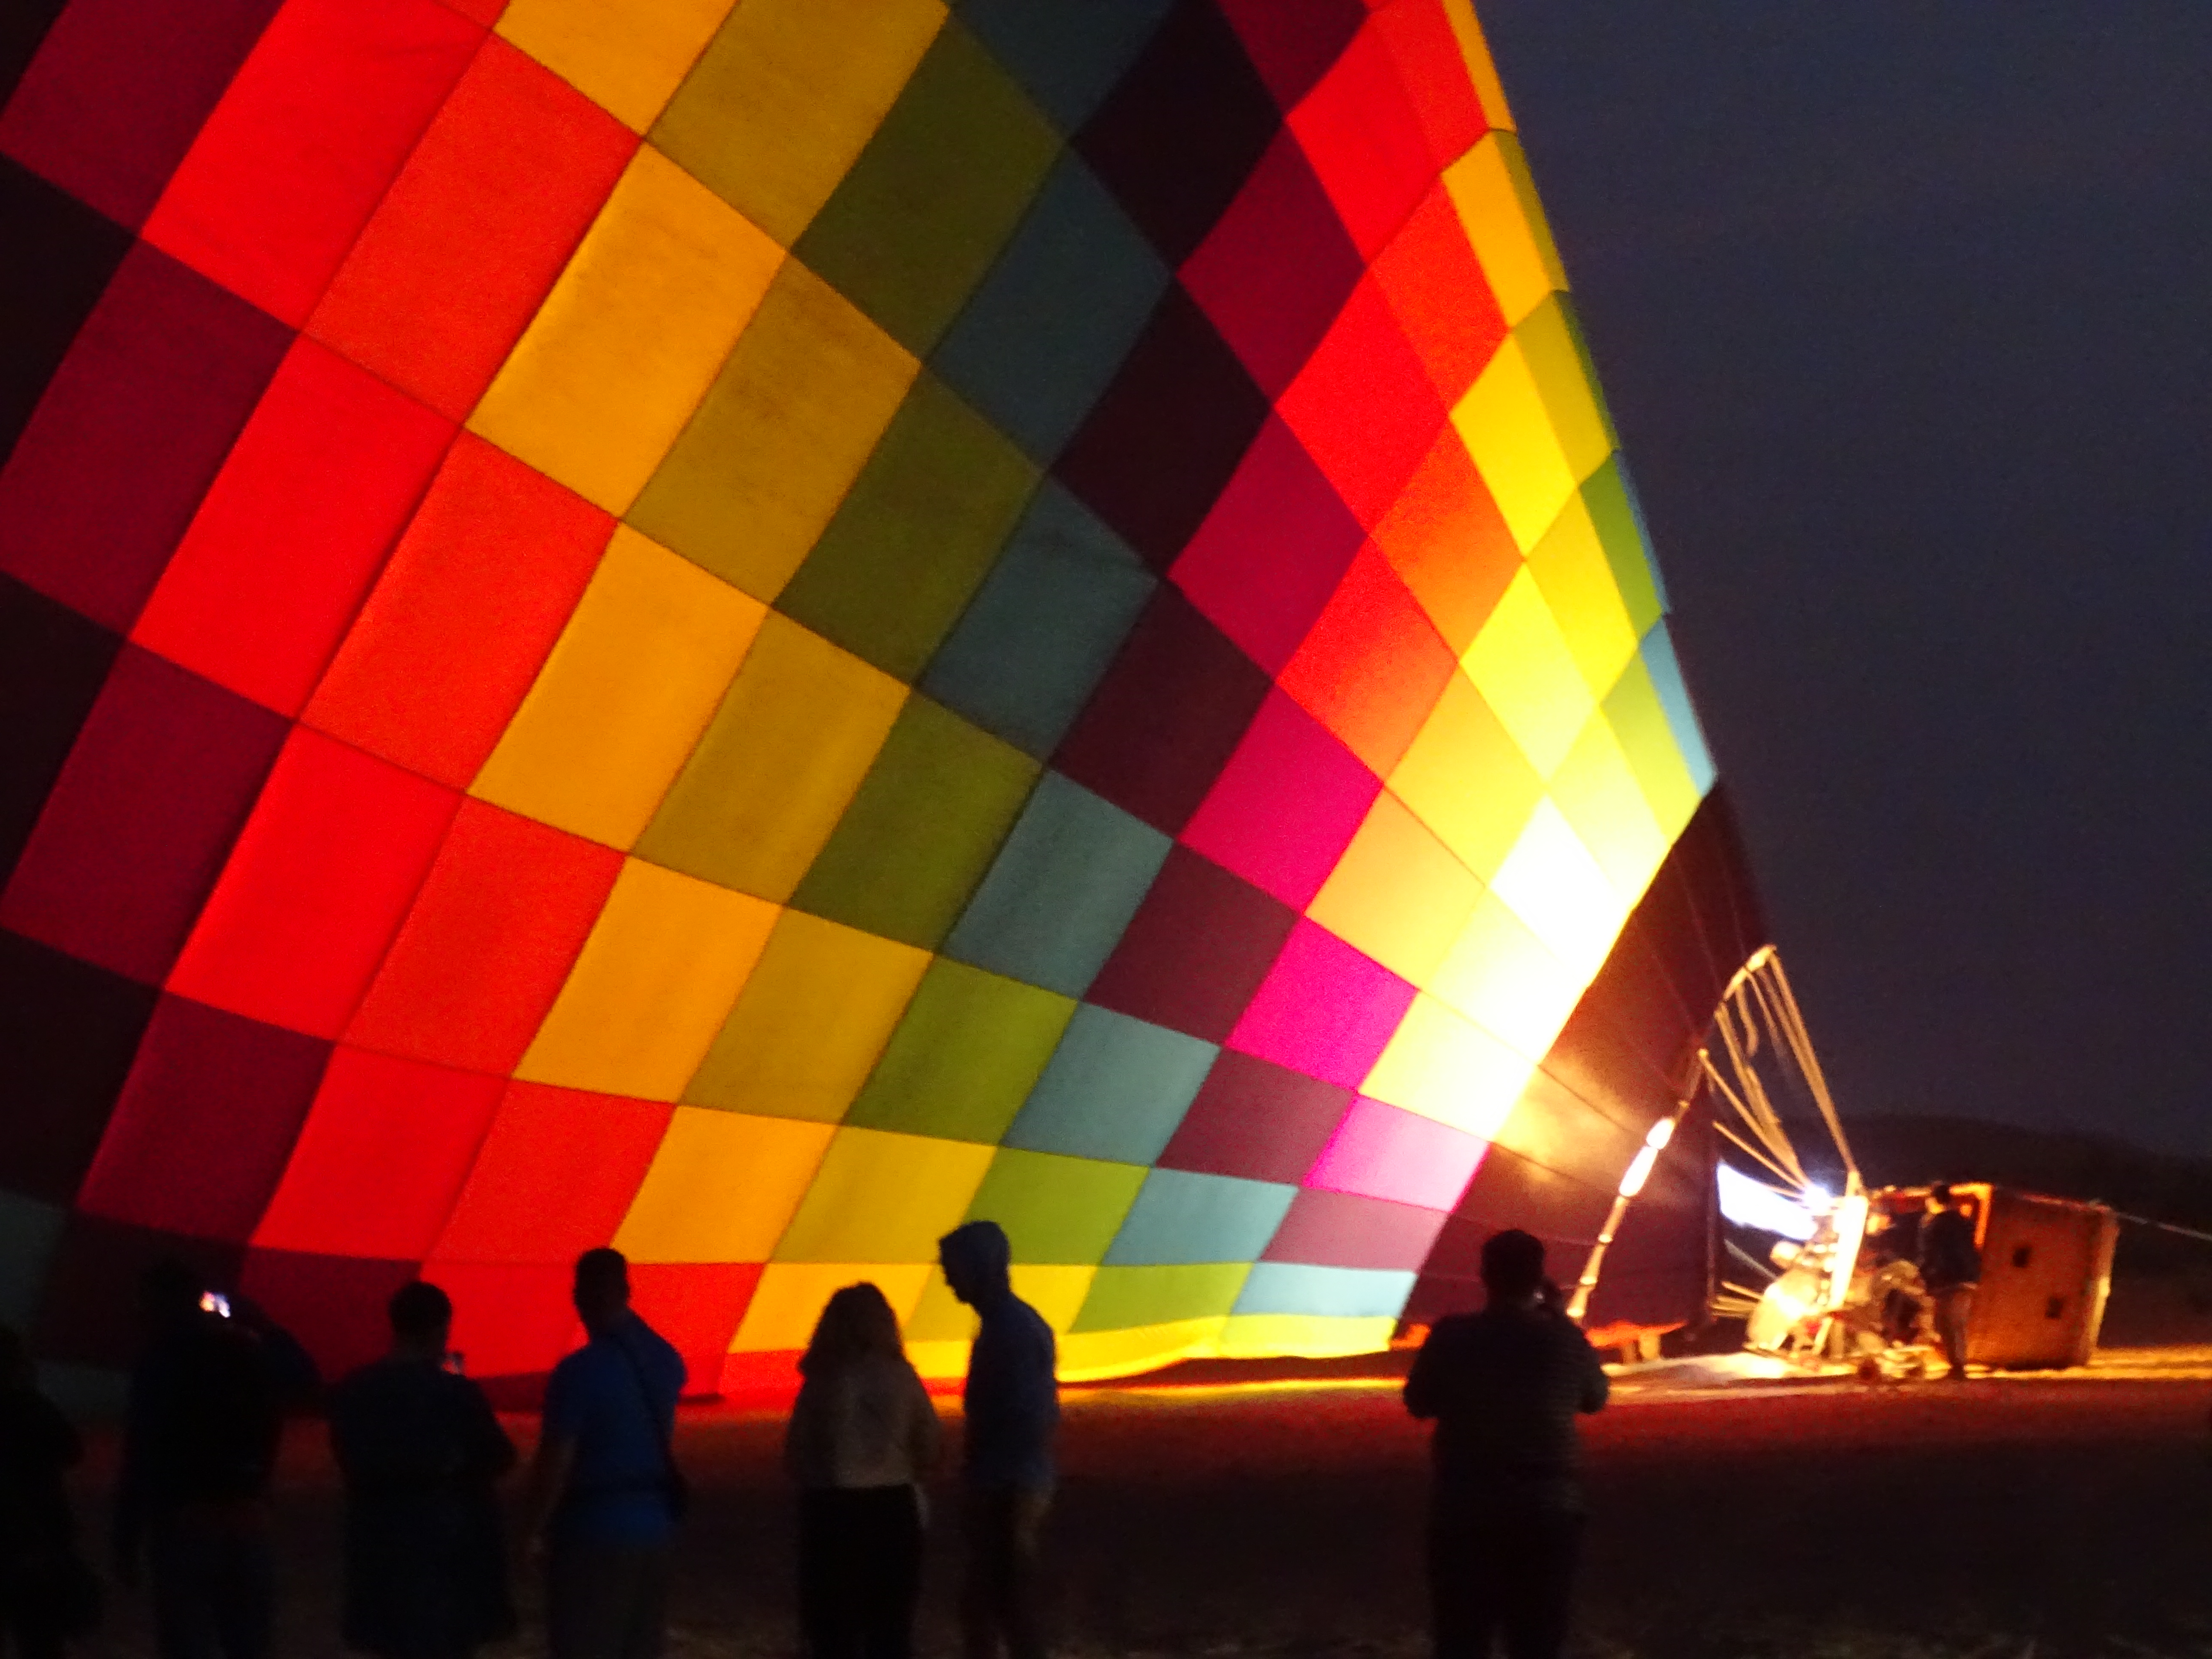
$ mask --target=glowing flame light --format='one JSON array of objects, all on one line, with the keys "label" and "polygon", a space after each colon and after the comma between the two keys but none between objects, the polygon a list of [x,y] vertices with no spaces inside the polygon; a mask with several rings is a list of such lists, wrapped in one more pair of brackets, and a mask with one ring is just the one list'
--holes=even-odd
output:
[{"label": "glowing flame light", "polygon": [[1813,1211],[1723,1163],[1717,1166],[1719,1202],[1723,1215],[1732,1223],[1802,1242],[1812,1238],[1819,1224]]}]

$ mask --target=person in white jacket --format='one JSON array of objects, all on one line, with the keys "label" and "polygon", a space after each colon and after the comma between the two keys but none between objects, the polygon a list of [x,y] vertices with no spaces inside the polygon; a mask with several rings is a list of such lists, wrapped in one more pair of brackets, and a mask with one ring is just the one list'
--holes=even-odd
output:
[{"label": "person in white jacket", "polygon": [[920,1486],[939,1455],[940,1427],[933,1404],[903,1352],[896,1315],[878,1286],[866,1282],[841,1288],[828,1301],[799,1366],[804,1381],[786,1432],[785,1467],[799,1487],[799,1598],[802,1638],[808,1659],[909,1659],[920,1577],[923,1511]]}]

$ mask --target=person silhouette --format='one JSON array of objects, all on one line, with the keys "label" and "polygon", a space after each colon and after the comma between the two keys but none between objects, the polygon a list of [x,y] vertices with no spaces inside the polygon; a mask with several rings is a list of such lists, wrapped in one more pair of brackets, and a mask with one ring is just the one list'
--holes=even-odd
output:
[{"label": "person silhouette", "polygon": [[1558,1659],[1565,1639],[1584,1509],[1575,1417],[1603,1408],[1609,1382],[1585,1336],[1545,1293],[1544,1245],[1527,1231],[1510,1230],[1494,1235],[1483,1245],[1480,1270],[1488,1300],[1482,1312],[1441,1318],[1423,1343],[1403,1389],[1404,1404],[1414,1418],[1435,1422],[1428,1557],[1434,1651],[1438,1659],[1486,1659],[1501,1636],[1508,1659]]},{"label": "person silhouette", "polygon": [[799,1596],[804,1646],[810,1659],[908,1659],[920,1578],[923,1517],[920,1482],[939,1456],[941,1426],[927,1390],[904,1354],[896,1314],[878,1285],[863,1282],[842,1288],[830,1297],[799,1365],[804,1379],[785,1436],[785,1466],[799,1487]]},{"label": "person silhouette", "polygon": [[81,1554],[64,1475],[82,1458],[82,1439],[73,1424],[39,1390],[28,1347],[15,1328],[0,1325],[0,1626],[18,1659],[59,1659],[70,1640],[88,1632],[100,1616],[99,1583]]},{"label": "person silhouette", "polygon": [[343,1634],[349,1645],[389,1659],[456,1659],[514,1629],[495,1481],[516,1464],[515,1449],[478,1385],[447,1368],[453,1304],[440,1287],[416,1279],[403,1286],[388,1302],[391,1353],[349,1374],[331,1394],[328,1419],[332,1447],[346,1489]]}]

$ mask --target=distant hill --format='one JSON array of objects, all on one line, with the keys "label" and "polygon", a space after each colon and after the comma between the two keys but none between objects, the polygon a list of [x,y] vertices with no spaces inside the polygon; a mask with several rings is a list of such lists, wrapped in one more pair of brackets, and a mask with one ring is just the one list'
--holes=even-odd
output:
[{"label": "distant hill", "polygon": [[[2046,1131],[1966,1117],[1869,1115],[1847,1118],[1844,1125],[1855,1156],[1869,1186],[1910,1185],[1939,1180],[1991,1182],[2055,1196],[2103,1202],[2123,1212],[2212,1232],[2212,1160],[2148,1151],[2114,1138],[2081,1133]],[[2144,1272],[2212,1262],[2212,1245],[2161,1236],[2139,1227],[2126,1227],[2122,1233],[2122,1265]],[[1814,1121],[1790,1124],[1793,1139],[1810,1173],[1840,1184],[1840,1170],[1825,1127]]]}]

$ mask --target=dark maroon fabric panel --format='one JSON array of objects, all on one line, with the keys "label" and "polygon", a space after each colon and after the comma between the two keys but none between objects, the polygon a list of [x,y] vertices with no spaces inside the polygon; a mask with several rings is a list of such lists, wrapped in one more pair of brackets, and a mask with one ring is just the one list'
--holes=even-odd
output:
[{"label": "dark maroon fabric panel", "polygon": [[135,1360],[143,1334],[137,1314],[139,1279],[147,1267],[167,1257],[181,1260],[197,1270],[211,1286],[236,1285],[243,1253],[240,1246],[120,1224],[79,1212],[69,1216],[53,1259],[33,1332],[33,1346],[42,1358],[117,1368]]},{"label": "dark maroon fabric panel", "polygon": [[1299,1193],[1266,1252],[1267,1261],[1365,1269],[1405,1271],[1420,1268],[1448,1218],[1443,1212],[1367,1196],[1310,1188]]},{"label": "dark maroon fabric panel", "polygon": [[1280,122],[1277,106],[1228,23],[1210,0],[1180,0],[1135,63],[1078,135],[1075,146],[1172,266],[1180,263],[1206,234],[1252,169]]},{"label": "dark maroon fabric panel", "polygon": [[134,228],[143,222],[278,5],[278,0],[75,0],[53,22],[0,118],[0,149],[56,182],[117,222]]},{"label": "dark maroon fabric panel", "polygon": [[1547,1243],[1547,1273],[1565,1287],[1577,1279],[1615,1195],[1611,1190],[1598,1191],[1527,1160],[1504,1148],[1494,1146],[1486,1154],[1462,1202],[1438,1233],[1402,1317],[1406,1323],[1429,1324],[1442,1315],[1479,1308],[1483,1301],[1478,1273],[1480,1244],[1493,1232],[1513,1226],[1532,1232]]},{"label": "dark maroon fabric panel", "polygon": [[81,327],[132,244],[131,234],[61,189],[0,157],[0,460],[5,459]]},{"label": "dark maroon fabric panel", "polygon": [[0,108],[3,108],[33,59],[51,26],[66,5],[66,0],[11,0],[9,5],[0,8]]},{"label": "dark maroon fabric panel", "polygon": [[198,1237],[243,1242],[250,1236],[276,1185],[322,1076],[332,1044],[175,996],[165,994],[155,1012],[77,1201],[82,1209],[115,1220]]},{"label": "dark maroon fabric panel", "polygon": [[6,713],[0,720],[0,884],[11,872],[121,647],[117,635],[6,576],[0,576],[0,709]]},{"label": "dark maroon fabric panel", "polygon": [[1270,689],[1269,678],[1180,592],[1170,586],[1158,590],[1054,757],[1054,768],[1112,803],[1170,836],[1180,833],[1222,771]]},{"label": "dark maroon fabric panel", "polygon": [[125,646],[0,899],[0,924],[147,984],[160,983],[183,945],[289,728],[283,718],[136,647]]},{"label": "dark maroon fabric panel", "polygon": [[1601,1094],[1595,1102],[1571,1090],[1541,1067],[1531,1076],[1506,1123],[1492,1143],[1575,1180],[1611,1194],[1642,1144],[1650,1122],[1672,1112],[1676,1103],[1671,1091],[1655,1091],[1634,1100],[1613,1092]]},{"label": "dark maroon fabric panel", "polygon": [[46,391],[0,477],[0,568],[118,631],[127,633],[292,337],[282,325],[160,252],[141,243],[126,257]]},{"label": "dark maroon fabric panel", "polygon": [[393,1292],[418,1276],[419,1263],[252,1248],[246,1252],[239,1287],[309,1350],[331,1382],[385,1353],[391,1344],[386,1306]]},{"label": "dark maroon fabric panel", "polygon": [[71,1203],[94,1156],[158,997],[155,990],[9,933],[0,931],[0,1188],[60,1205]]},{"label": "dark maroon fabric panel", "polygon": [[1173,1138],[1156,1163],[1161,1167],[1289,1184],[1301,1182],[1339,1127],[1353,1098],[1352,1091],[1259,1058],[1224,1048],[1217,1059]]},{"label": "dark maroon fabric panel", "polygon": [[1366,267],[1293,133],[1279,134],[1237,199],[1182,270],[1182,280],[1268,396],[1278,396],[1288,387],[1322,339]]},{"label": "dark maroon fabric panel", "polygon": [[1269,410],[1268,401],[1214,326],[1181,285],[1171,283],[1121,368],[1054,468],[1054,475],[1157,570],[1164,571],[1183,549],[1227,482]]},{"label": "dark maroon fabric panel", "polygon": [[1281,950],[1298,917],[1288,906],[1180,844],[1170,852],[1117,946],[1085,994],[1088,1002],[1215,1042],[1224,1042]]},{"label": "dark maroon fabric panel", "polygon": [[1368,8],[1359,0],[1304,0],[1304,4],[1286,5],[1280,0],[1219,0],[1256,70],[1282,110],[1289,112],[1336,62],[1365,20]]},{"label": "dark maroon fabric panel", "polygon": [[1590,1328],[1619,1323],[1662,1327],[1682,1321],[1698,1324],[1711,1293],[1719,1249],[1714,1167],[1717,1139],[1709,1117],[1701,1113],[1685,1119],[1642,1192],[1630,1206],[1607,1256],[1587,1315]]}]

